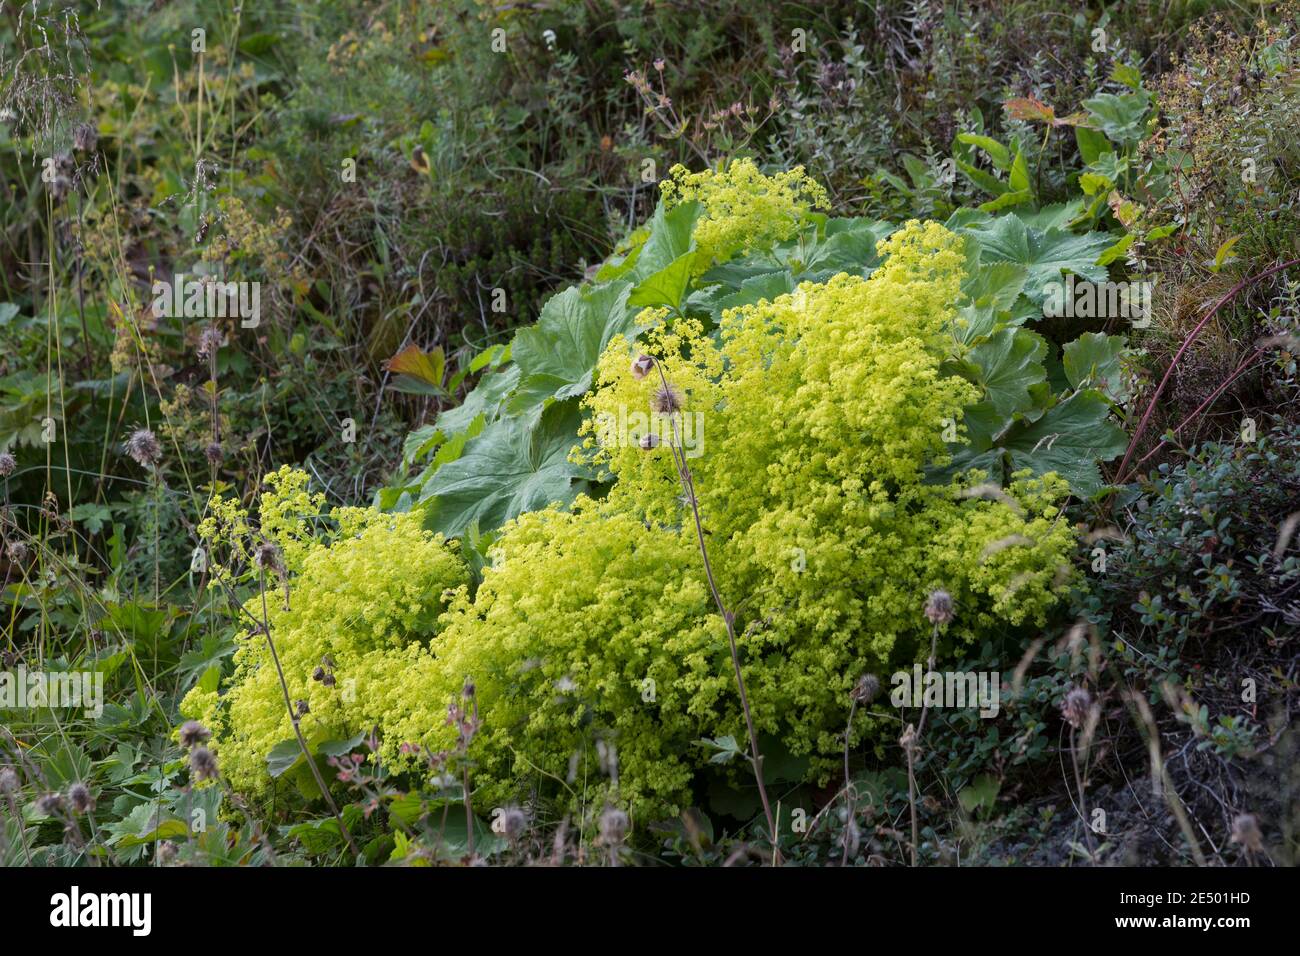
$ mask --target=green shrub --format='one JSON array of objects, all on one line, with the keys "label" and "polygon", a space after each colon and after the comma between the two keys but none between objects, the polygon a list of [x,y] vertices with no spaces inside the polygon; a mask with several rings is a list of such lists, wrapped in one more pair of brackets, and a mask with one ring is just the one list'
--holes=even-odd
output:
[{"label": "green shrub", "polygon": [[[942,370],[965,266],[962,239],[942,227],[912,223],[879,246],[884,263],[869,280],[845,275],[723,314],[720,339],[686,318],[650,329],[639,346],[657,359],[683,403],[676,422],[703,421],[691,465],[718,585],[739,609],[736,624],[757,727],[794,754],[812,757],[809,775],[822,780],[836,764],[851,686],[863,672],[911,664],[928,646],[927,593],[944,587],[960,609],[944,644],[949,650],[1003,628],[1039,621],[1068,586],[1073,531],[1057,509],[1068,488],[1061,478],[1017,475],[1005,493],[965,495],[984,472],[952,485],[927,481],[927,467],[948,462],[942,424],[980,397],[980,388]],[[473,749],[476,789],[494,806],[568,778],[571,758],[602,742],[619,754],[613,795],[644,815],[670,812],[686,803],[692,778],[710,760],[700,737],[744,737],[722,625],[706,586],[694,528],[683,506],[667,447],[676,433],[659,420],[660,445],[643,451],[643,432],[620,430],[620,417],[664,402],[653,379],[628,368],[634,353],[621,335],[612,339],[600,362],[588,429],[596,464],[617,480],[604,500],[579,499],[571,513],[550,509],[521,516],[503,530],[476,593],[464,586],[435,628],[432,617],[453,574],[433,537],[420,544],[412,515],[391,523],[377,514],[364,520],[363,542],[285,543],[290,565],[300,566],[292,611],[273,613],[271,624],[293,665],[293,693],[306,692],[309,670],[329,651],[339,681],[357,680],[358,707],[311,702],[313,724],[340,736],[379,725],[385,758],[400,761],[404,742],[451,750],[455,730],[441,719],[467,678],[475,682],[482,729]],[[236,778],[247,785],[289,726],[261,641],[247,635],[227,707],[225,752],[236,751]],[[283,509],[279,493],[263,504],[263,534]],[[590,799],[572,782],[558,786],[566,800]],[[865,714],[852,730],[855,741],[874,731]],[[415,563],[408,552],[417,545],[431,557]],[[379,623],[391,616],[401,624],[390,632]]]}]

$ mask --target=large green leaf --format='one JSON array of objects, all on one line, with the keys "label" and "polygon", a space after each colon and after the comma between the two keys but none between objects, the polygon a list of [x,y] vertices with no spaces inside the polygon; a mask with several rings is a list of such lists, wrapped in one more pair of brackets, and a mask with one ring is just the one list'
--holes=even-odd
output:
[{"label": "large green leaf", "polygon": [[1029,226],[1040,230],[1059,229],[1066,229],[1071,222],[1079,217],[1084,211],[1083,199],[1077,198],[1064,203],[1050,205],[1039,208],[1031,207],[1018,207],[1013,213]]},{"label": "large green leaf", "polygon": [[972,164],[958,159],[956,165],[959,170],[978,187],[995,196],[1000,196],[1008,192],[1008,185],[992,174],[987,172]]},{"label": "large green leaf", "polygon": [[898,226],[890,222],[853,218],[835,218],[826,221],[823,233],[803,264],[806,271],[824,279],[841,272],[868,277],[882,262],[876,251],[877,244],[897,230]]},{"label": "large green leaf", "polygon": [[1006,146],[987,136],[976,133],[968,133],[964,132],[957,135],[958,142],[972,145],[984,151],[999,170],[1008,171],[1012,166],[1012,154]]},{"label": "large green leaf", "polygon": [[680,256],[667,266],[649,276],[636,286],[627,301],[627,305],[634,307],[653,307],[668,306],[675,310],[679,309],[690,281],[695,256],[695,252],[687,252]]},{"label": "large green leaf", "polygon": [[788,269],[751,277],[742,281],[736,289],[721,284],[691,297],[691,304],[711,313],[715,323],[720,321],[724,310],[756,304],[764,300],[771,301],[794,290],[797,284]]},{"label": "large green leaf", "polygon": [[982,401],[998,417],[1008,419],[1015,412],[1033,405],[1029,390],[1033,384],[1046,380],[1043,358],[1047,349],[1046,342],[1039,336],[1025,329],[1000,328],[985,341],[974,347],[967,355],[967,378],[985,389]]},{"label": "large green leaf", "polygon": [[649,225],[650,234],[641,248],[632,271],[633,277],[639,282],[670,266],[680,258],[694,249],[693,234],[695,224],[703,209],[698,202],[688,201],[666,210],[662,202],[658,205]]},{"label": "large green leaf", "polygon": [[635,312],[628,307],[632,285],[626,281],[618,281],[591,288],[572,287],[552,297],[544,306],[537,323],[518,332],[512,346],[512,355],[521,375],[518,393],[529,398],[524,404],[512,400],[511,411],[519,411],[552,397],[558,400],[579,396],[589,389],[596,363],[610,340],[619,333],[629,337],[636,335]]},{"label": "large green leaf", "polygon": [[1035,303],[1041,304],[1048,294],[1047,283],[1061,281],[1064,272],[1071,272],[1089,280],[1099,282],[1106,281],[1108,273],[1104,267],[1097,265],[1097,257],[1113,242],[1113,237],[1099,233],[1076,235],[1060,229],[1041,230],[1030,226],[1015,214],[1007,214],[988,221],[975,223],[962,230],[978,242],[982,251],[982,261],[986,263],[1001,261],[1023,265],[1027,271],[1024,293]]},{"label": "large green leaf", "polygon": [[1077,388],[1092,386],[1099,389],[1115,402],[1121,402],[1128,398],[1124,387],[1121,361],[1126,345],[1123,336],[1112,336],[1099,333],[1086,333],[1073,342],[1066,344],[1063,349],[1063,365],[1065,374],[1071,386]]},{"label": "large green leaf", "polygon": [[1110,404],[1100,392],[1091,389],[1077,393],[1049,410],[1036,421],[1022,428],[1018,427],[1007,436],[1003,446],[1011,453],[1012,471],[1029,468],[1038,475],[1053,471],[1067,479],[1076,494],[1091,495],[1103,485],[1098,462],[1112,460],[1127,448],[1127,434],[1109,418]]},{"label": "large green leaf", "polygon": [[499,419],[467,443],[460,458],[443,465],[424,486],[421,497],[432,502],[429,513],[432,528],[452,537],[459,536],[475,521],[480,531],[492,530],[519,514],[557,503],[568,504],[592,476],[588,469],[567,459],[576,443],[580,415],[577,400],[553,403],[542,412]]},{"label": "large green leaf", "polygon": [[1088,164],[1096,162],[1103,153],[1112,150],[1111,145],[1102,133],[1081,125],[1075,127],[1076,142],[1082,159]]},{"label": "large green leaf", "polygon": [[882,262],[876,251],[876,244],[899,228],[890,222],[859,219],[832,219],[811,215],[815,228],[806,228],[799,237],[713,267],[701,277],[704,284],[721,284],[720,294],[737,289],[751,279],[787,269],[795,281],[824,282],[838,273],[869,277]]},{"label": "large green leaf", "polygon": [[1023,290],[1029,272],[1024,266],[1009,262],[979,263],[962,284],[962,288],[977,307],[989,307],[995,312],[1004,312],[1010,309]]},{"label": "large green leaf", "polygon": [[[440,414],[435,423],[435,431],[448,439],[471,428],[480,415],[489,421],[495,420],[503,408],[508,398],[518,386],[521,378],[521,370],[516,364],[503,369],[485,374],[461,404]],[[431,446],[425,448],[425,453],[431,450]]]}]

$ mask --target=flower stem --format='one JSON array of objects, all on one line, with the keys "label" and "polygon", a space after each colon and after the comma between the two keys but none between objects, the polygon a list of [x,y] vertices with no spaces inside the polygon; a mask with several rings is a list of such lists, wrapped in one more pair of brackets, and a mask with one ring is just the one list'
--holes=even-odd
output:
[{"label": "flower stem", "polygon": [[[686,497],[690,506],[708,585],[715,603],[726,627],[731,656],[748,733],[751,754],[750,760],[754,773],[769,832],[775,860],[779,860],[778,835],[763,777],[762,760],[742,672],[734,626],[734,614],[727,609],[716,585],[706,544],[696,492],[684,449],[679,447],[680,441],[676,418],[670,414],[673,430],[673,442],[669,447]],[[657,362],[656,366],[665,392],[672,394],[661,364]]]}]

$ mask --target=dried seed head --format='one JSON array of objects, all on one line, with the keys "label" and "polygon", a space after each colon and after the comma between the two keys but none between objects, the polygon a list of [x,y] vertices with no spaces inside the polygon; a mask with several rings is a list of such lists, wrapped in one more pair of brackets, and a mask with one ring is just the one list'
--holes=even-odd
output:
[{"label": "dried seed head", "polygon": [[654,433],[647,433],[640,438],[639,443],[639,447],[643,450],[651,450],[659,446],[660,442],[659,436]]},{"label": "dried seed head", "polygon": [[204,449],[205,458],[211,466],[219,466],[224,458],[224,453],[220,442],[210,442]]},{"label": "dried seed head", "polygon": [[329,687],[335,686],[336,682],[335,676],[331,673],[327,673],[322,678],[322,682],[324,686]]},{"label": "dried seed head", "polygon": [[87,123],[82,123],[75,127],[73,133],[74,149],[79,152],[91,152],[97,147],[98,133],[94,125]]},{"label": "dried seed head", "polygon": [[621,809],[611,806],[604,809],[599,818],[598,823],[599,834],[602,844],[609,846],[621,845],[625,839],[628,830],[629,822],[627,814]]},{"label": "dried seed head", "polygon": [[951,596],[946,590],[937,589],[928,596],[923,613],[931,623],[937,626],[945,625],[953,619],[953,602]]},{"label": "dried seed head", "polygon": [[176,845],[170,841],[162,841],[157,845],[156,856],[157,862],[161,865],[168,865],[176,859],[178,853],[178,849]]},{"label": "dried seed head", "polygon": [[56,793],[51,793],[41,796],[37,802],[37,806],[40,811],[47,816],[55,816],[61,814],[65,805],[63,795]]},{"label": "dried seed head", "polygon": [[916,743],[917,735],[916,730],[914,725],[908,724],[900,738],[899,742],[904,751],[911,751]]},{"label": "dried seed head", "polygon": [[197,347],[197,356],[202,360],[209,360],[215,358],[223,342],[223,336],[221,330],[215,326],[207,326],[200,335]]},{"label": "dried seed head", "polygon": [[683,404],[681,393],[669,386],[661,385],[652,397],[651,406],[654,411],[659,414],[670,414],[681,411]]},{"label": "dried seed head", "polygon": [[197,780],[201,781],[215,778],[218,773],[217,761],[213,753],[207,747],[199,746],[192,750],[190,757],[190,768]]},{"label": "dried seed head", "polygon": [[20,783],[17,773],[10,767],[6,767],[0,770],[0,793],[9,794],[16,792],[18,790]]},{"label": "dried seed head", "polygon": [[316,681],[322,681],[326,675],[324,668],[318,665],[314,670],[311,678]]},{"label": "dried seed head", "polygon": [[0,452],[0,477],[7,477],[12,474],[16,467],[16,459],[10,452]]},{"label": "dried seed head", "polygon": [[528,825],[528,817],[525,811],[518,807],[511,806],[505,808],[501,814],[501,823],[503,832],[511,842],[516,842],[524,833]]},{"label": "dried seed head", "polygon": [[296,712],[299,717],[304,716],[310,712],[309,702],[304,699],[299,699],[296,703]]},{"label": "dried seed head", "polygon": [[871,703],[879,693],[880,687],[879,678],[873,674],[864,674],[856,683],[851,693],[851,699],[860,704],[866,705]]},{"label": "dried seed head", "polygon": [[161,458],[161,447],[156,437],[152,431],[146,428],[139,428],[132,433],[125,444],[124,449],[127,455],[143,467],[154,467]]},{"label": "dried seed head", "polygon": [[631,371],[634,378],[638,380],[642,379],[652,371],[655,366],[655,360],[649,355],[641,354],[631,363]]},{"label": "dried seed head", "polygon": [[280,571],[282,568],[279,551],[275,544],[267,540],[263,540],[255,546],[253,553],[254,564],[263,571]]},{"label": "dried seed head", "polygon": [[79,782],[71,785],[68,791],[68,799],[74,811],[79,814],[84,814],[94,809],[95,802],[89,789],[83,784]]},{"label": "dried seed head", "polygon": [[18,565],[24,565],[30,557],[30,549],[26,543],[21,541],[13,541],[8,544],[7,549],[7,556],[12,563]]},{"label": "dried seed head", "polygon": [[462,697],[468,700],[474,698],[476,691],[476,686],[471,678],[467,677],[464,683],[462,691]]},{"label": "dried seed head", "polygon": [[198,721],[191,720],[184,723],[180,729],[179,736],[180,743],[184,748],[189,749],[199,744],[205,743],[211,736],[211,732]]},{"label": "dried seed head", "polygon": [[1087,690],[1081,687],[1070,690],[1065,696],[1061,705],[1061,711],[1064,719],[1075,729],[1082,727],[1086,720],[1092,705],[1092,698]]},{"label": "dried seed head", "polygon": [[1262,848],[1262,836],[1257,819],[1253,814],[1246,813],[1237,816],[1233,821],[1231,835],[1232,841],[1240,845],[1249,852],[1259,852]]}]

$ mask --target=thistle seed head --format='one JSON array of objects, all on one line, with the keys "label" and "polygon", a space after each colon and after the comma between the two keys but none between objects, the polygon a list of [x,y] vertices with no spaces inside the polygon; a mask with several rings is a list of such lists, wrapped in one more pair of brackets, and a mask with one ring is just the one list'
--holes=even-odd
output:
[{"label": "thistle seed head", "polygon": [[219,772],[215,756],[209,749],[203,746],[199,746],[192,750],[190,757],[190,768],[196,779],[201,781],[215,778]]},{"label": "thistle seed head", "polygon": [[199,359],[206,361],[215,358],[222,344],[223,338],[221,330],[215,326],[207,326],[200,335],[196,351]]},{"label": "thistle seed head", "polygon": [[125,453],[142,467],[149,468],[155,466],[161,458],[161,447],[154,433],[149,428],[139,428],[132,433],[124,445]]},{"label": "thistle seed head", "polygon": [[942,589],[937,589],[928,596],[924,610],[925,617],[933,624],[939,626],[949,623],[953,618],[953,602],[950,594]]},{"label": "thistle seed head", "polygon": [[1092,705],[1092,699],[1090,693],[1082,687],[1071,689],[1065,696],[1061,705],[1061,710],[1063,717],[1070,726],[1076,729],[1082,727],[1086,720]]},{"label": "thistle seed head", "polygon": [[1253,814],[1245,813],[1237,816],[1233,821],[1231,835],[1232,842],[1236,843],[1250,852],[1257,852],[1262,849],[1262,836],[1257,819]]},{"label": "thistle seed head", "polygon": [[503,832],[511,842],[515,842],[523,835],[528,825],[528,817],[525,811],[518,807],[511,806],[504,809],[501,815]]},{"label": "thistle seed head", "polygon": [[282,570],[279,551],[276,545],[268,540],[263,540],[255,546],[253,553],[253,562],[259,569],[269,572]]},{"label": "thistle seed head", "polygon": [[179,739],[182,746],[187,749],[206,742],[211,736],[211,732],[198,721],[191,720],[184,723],[179,731]]},{"label": "thistle seed head", "polygon": [[656,391],[652,398],[651,407],[657,414],[670,414],[681,411],[683,406],[683,399],[681,393],[666,385],[661,385]]},{"label": "thistle seed head", "polygon": [[873,674],[864,674],[857,682],[851,692],[851,699],[862,705],[870,704],[878,695],[880,688],[879,678]]},{"label": "thistle seed head", "polygon": [[78,152],[91,152],[96,148],[98,140],[97,128],[91,123],[83,123],[76,126],[73,132],[74,149]]},{"label": "thistle seed head", "polygon": [[899,742],[904,751],[911,751],[916,744],[917,740],[917,733],[914,725],[909,723],[900,737]]},{"label": "thistle seed head", "polygon": [[74,811],[79,814],[84,814],[94,809],[95,802],[90,790],[82,783],[78,782],[71,785],[68,791],[68,799]]},{"label": "thistle seed head", "polygon": [[62,201],[70,193],[72,186],[71,179],[63,175],[58,175],[47,184],[47,188],[53,200],[56,204]]}]

